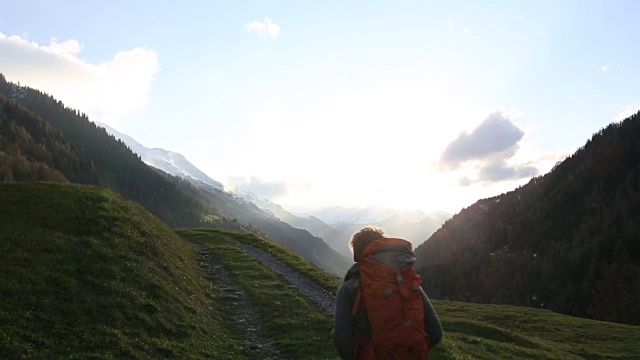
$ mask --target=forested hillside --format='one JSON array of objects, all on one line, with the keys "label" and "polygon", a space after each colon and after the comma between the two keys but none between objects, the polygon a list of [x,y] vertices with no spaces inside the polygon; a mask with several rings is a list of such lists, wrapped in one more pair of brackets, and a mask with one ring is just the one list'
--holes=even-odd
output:
[{"label": "forested hillside", "polygon": [[[65,107],[63,103],[37,90],[7,82],[4,76],[0,75],[0,95],[17,102],[23,109],[4,100],[4,119],[9,123],[19,119],[13,119],[12,114],[18,114],[23,121],[3,128],[13,133],[12,138],[20,139],[33,130],[38,132],[30,135],[37,143],[60,142],[60,134],[64,139],[69,150],[59,147],[40,147],[39,151],[48,153],[45,158],[29,157],[33,161],[37,161],[55,169],[59,166],[70,166],[65,161],[73,161],[74,157],[81,159],[74,168],[76,174],[68,181],[97,185],[114,190],[128,198],[141,204],[171,226],[193,226],[199,224],[207,211],[214,211],[203,202],[198,200],[197,189],[184,180],[157,171],[147,166],[122,142],[107,134],[104,129],[98,127],[84,115],[75,110]],[[18,150],[25,142],[13,143],[6,139],[1,150],[13,154],[18,158],[28,156],[29,150]],[[63,159],[57,162],[45,162],[47,157],[53,159]],[[50,134],[55,134],[56,138],[49,140],[45,138]],[[39,128],[46,129],[52,128],[57,131],[38,130]],[[68,150],[76,154],[69,157]],[[42,125],[42,120],[49,124]],[[15,150],[4,150],[11,147]],[[24,126],[30,123],[34,126]],[[49,179],[44,177],[37,180]]]},{"label": "forested hillside", "polygon": [[581,148],[546,175],[534,178],[526,185],[506,194],[476,202],[445,223],[438,231],[416,250],[419,261],[418,266],[429,294],[435,298],[487,303],[522,305],[548,309],[576,316],[640,325],[640,112],[621,122],[612,124],[598,132]]},{"label": "forested hillside", "polygon": [[320,239],[303,230],[297,229],[262,211],[255,206],[217,189],[201,188],[182,178],[170,175],[147,165],[123,142],[108,134],[104,128],[95,125],[86,115],[65,106],[62,102],[40,91],[8,82],[0,73],[0,136],[0,181],[57,181],[96,185],[113,190],[129,199],[139,203],[170,226],[182,228],[197,227],[221,227],[238,231],[249,231],[262,234],[279,243],[283,244],[321,268],[335,274],[342,274],[350,265],[349,260],[332,249]]},{"label": "forested hillside", "polygon": [[71,182],[87,184],[98,183],[99,175],[91,162],[77,153],[72,145],[67,142],[59,131],[51,127],[48,123],[0,94],[0,181],[38,181]]}]

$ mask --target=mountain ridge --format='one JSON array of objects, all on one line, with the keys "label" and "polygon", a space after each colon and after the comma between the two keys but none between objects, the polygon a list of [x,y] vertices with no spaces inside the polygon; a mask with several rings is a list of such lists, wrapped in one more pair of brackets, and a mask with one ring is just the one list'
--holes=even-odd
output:
[{"label": "mountain ridge", "polygon": [[104,128],[108,133],[121,140],[135,153],[139,155],[146,164],[152,166],[172,175],[184,178],[192,178],[206,183],[221,190],[225,190],[224,185],[220,182],[211,178],[186,159],[182,154],[160,148],[149,148],[143,145],[130,136],[118,131],[104,123],[98,122],[94,122],[98,125]]},{"label": "mountain ridge", "polygon": [[548,309],[569,315],[634,324],[640,324],[640,248],[640,112],[618,123],[613,123],[596,133],[583,146],[545,175],[533,178],[529,183],[509,192],[490,198],[479,200],[451,218],[423,244],[416,249],[418,270],[424,278],[427,291],[436,298],[474,302],[508,304]]}]

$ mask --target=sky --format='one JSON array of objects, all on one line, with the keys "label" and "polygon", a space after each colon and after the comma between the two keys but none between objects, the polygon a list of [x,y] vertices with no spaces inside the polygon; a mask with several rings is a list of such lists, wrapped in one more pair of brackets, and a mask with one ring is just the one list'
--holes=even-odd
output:
[{"label": "sky", "polygon": [[456,213],[480,199],[508,192],[550,171],[555,164],[573,153],[599,130],[640,110],[640,34],[640,1],[303,1],[70,1],[0,0],[0,72],[10,81],[37,88],[148,146],[179,152],[212,178],[227,184],[243,184],[289,210],[303,212],[322,206],[374,206]]}]

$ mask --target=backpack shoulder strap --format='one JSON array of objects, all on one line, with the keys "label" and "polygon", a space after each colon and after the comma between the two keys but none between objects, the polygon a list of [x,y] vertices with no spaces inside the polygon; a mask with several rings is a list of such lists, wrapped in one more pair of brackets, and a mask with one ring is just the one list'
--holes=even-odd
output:
[{"label": "backpack shoulder strap", "polygon": [[361,288],[359,285],[358,287],[355,300],[354,301],[352,309],[352,315],[356,315],[360,305],[362,298],[362,293]]}]

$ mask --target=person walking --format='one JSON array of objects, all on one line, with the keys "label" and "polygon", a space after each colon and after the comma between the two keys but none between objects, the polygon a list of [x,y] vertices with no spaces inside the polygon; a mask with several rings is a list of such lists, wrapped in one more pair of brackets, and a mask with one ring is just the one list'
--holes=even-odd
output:
[{"label": "person walking", "polygon": [[411,243],[402,239],[387,237],[383,229],[375,226],[367,226],[354,233],[349,244],[353,252],[355,264],[349,269],[337,293],[333,335],[333,341],[341,359],[375,359],[379,360],[394,359],[427,359],[429,351],[441,341],[443,334],[442,325],[428,297],[422,288],[420,276],[415,272],[414,265],[416,259],[412,251]]}]

